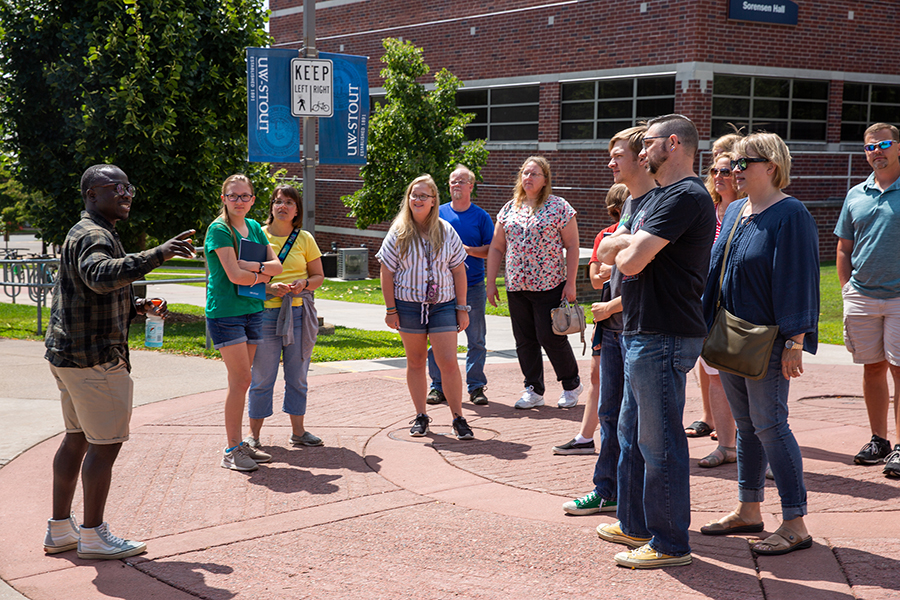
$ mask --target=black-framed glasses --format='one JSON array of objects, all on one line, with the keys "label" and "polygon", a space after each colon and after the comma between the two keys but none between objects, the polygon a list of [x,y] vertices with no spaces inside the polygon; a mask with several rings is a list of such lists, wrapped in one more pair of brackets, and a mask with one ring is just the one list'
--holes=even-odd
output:
[{"label": "black-framed glasses", "polygon": [[715,168],[711,168],[709,172],[711,173],[713,177],[720,176],[724,178],[730,178],[732,175],[732,170],[728,168],[723,168],[719,169]]},{"label": "black-framed glasses", "polygon": [[434,195],[424,194],[410,194],[410,198],[414,200],[423,202],[429,200],[436,198]]},{"label": "black-framed glasses", "polygon": [[115,182],[111,183],[105,184],[99,184],[91,187],[90,189],[93,189],[97,187],[107,187],[116,186],[115,191],[120,196],[129,196],[133,198],[136,192],[136,188],[130,184],[126,184]]},{"label": "black-framed glasses", "polygon": [[755,163],[765,163],[770,161],[764,158],[755,157],[745,158],[742,157],[731,161],[731,167],[732,171],[739,169],[743,171],[747,169],[748,164]]},{"label": "black-framed glasses", "polygon": [[645,149],[649,147],[653,143],[649,144],[646,142],[658,139],[664,139],[670,137],[669,135],[663,135],[661,136],[644,136],[642,139],[642,144]]},{"label": "black-framed glasses", "polygon": [[226,201],[233,203],[238,201],[245,202],[249,202],[253,198],[253,194],[239,194],[241,195],[230,193],[232,194],[225,194],[224,197]]},{"label": "black-framed glasses", "polygon": [[893,140],[884,140],[871,144],[867,144],[863,146],[864,150],[867,152],[874,152],[877,148],[882,150],[886,150],[892,146],[896,142]]}]

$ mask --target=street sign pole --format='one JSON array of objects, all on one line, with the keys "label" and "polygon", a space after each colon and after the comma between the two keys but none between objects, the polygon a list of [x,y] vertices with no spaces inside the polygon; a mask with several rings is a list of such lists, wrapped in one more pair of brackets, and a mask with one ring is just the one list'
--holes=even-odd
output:
[{"label": "street sign pole", "polygon": [[[311,117],[303,117],[303,208],[304,212],[303,228],[311,234],[315,236],[315,174],[316,154],[315,150],[316,126],[317,118]],[[304,0],[303,6],[304,24],[304,47],[301,51],[301,56],[305,58],[317,58],[315,26],[315,0]]]}]

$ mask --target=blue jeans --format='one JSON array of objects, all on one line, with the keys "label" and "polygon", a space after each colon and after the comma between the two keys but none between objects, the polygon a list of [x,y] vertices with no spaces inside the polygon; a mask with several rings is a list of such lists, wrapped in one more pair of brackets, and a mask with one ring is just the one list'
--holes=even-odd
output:
[{"label": "blue jeans", "polygon": [[594,491],[601,497],[607,500],[615,500],[617,496],[617,467],[620,451],[617,431],[624,390],[624,348],[620,341],[620,333],[602,328],[600,359],[600,389],[598,407],[598,412],[600,431],[600,448],[593,475]]},{"label": "blue jeans", "polygon": [[690,523],[690,485],[688,445],[683,426],[686,375],[696,362],[702,346],[703,338],[648,334],[622,335],[622,342],[625,349],[625,388],[618,429],[620,452],[618,468],[618,498],[617,515],[624,533],[631,536],[650,539],[652,549],[667,555],[680,556],[690,552],[688,530]]},{"label": "blue jeans", "polygon": [[764,501],[765,472],[767,463],[771,466],[781,501],[783,520],[790,520],[807,514],[807,495],[803,477],[802,457],[799,446],[787,422],[789,381],[784,378],[781,371],[781,357],[783,350],[783,339],[778,337],[769,364],[767,374],[763,379],[755,381],[721,371],[720,377],[737,426],[737,443],[739,500],[743,502],[760,502]]},{"label": "blue jeans", "polygon": [[279,308],[265,309],[262,314],[262,342],[258,344],[252,367],[252,380],[248,396],[248,411],[250,419],[263,419],[273,415],[273,393],[280,363],[283,355],[285,388],[282,411],[290,415],[305,415],[307,402],[308,378],[311,356],[301,359],[301,342],[303,323],[303,306],[292,307],[295,342],[289,346],[282,346],[283,337],[276,335],[276,330]]},{"label": "blue jeans", "polygon": [[[486,356],[486,323],[485,319],[486,301],[486,284],[482,284],[468,287],[467,294],[467,301],[471,308],[469,315],[469,324],[465,331],[468,345],[466,360],[466,376],[467,390],[471,393],[487,384],[484,368]],[[441,375],[429,346],[428,355],[428,367],[429,375],[432,381],[431,388],[442,391]]]}]

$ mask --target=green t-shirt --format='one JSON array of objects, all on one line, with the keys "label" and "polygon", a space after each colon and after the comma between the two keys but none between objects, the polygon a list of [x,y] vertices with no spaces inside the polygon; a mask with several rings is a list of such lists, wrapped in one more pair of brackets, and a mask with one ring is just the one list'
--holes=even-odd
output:
[{"label": "green t-shirt", "polygon": [[[239,316],[261,312],[265,306],[263,300],[237,295],[237,285],[230,281],[215,250],[222,247],[235,248],[233,233],[239,241],[240,234],[220,219],[216,219],[207,230],[204,247],[209,271],[209,277],[207,287],[206,314],[207,318],[218,318]],[[247,218],[245,222],[248,228],[249,240],[267,245],[270,244],[261,227],[255,220]]]}]

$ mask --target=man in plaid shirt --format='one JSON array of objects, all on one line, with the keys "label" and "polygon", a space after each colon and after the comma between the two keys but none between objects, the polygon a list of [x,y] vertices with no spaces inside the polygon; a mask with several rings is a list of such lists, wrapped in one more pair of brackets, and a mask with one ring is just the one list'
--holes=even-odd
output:
[{"label": "man in plaid shirt", "polygon": [[[133,393],[128,348],[128,325],[135,316],[150,311],[164,317],[167,313],[165,300],[134,297],[131,283],[175,256],[189,258],[194,255],[190,229],[159,246],[136,254],[126,254],[114,228],[116,222],[128,218],[136,190],[123,171],[113,165],[95,165],[86,170],[80,182],[85,208],[78,223],[68,233],[61,252],[59,272],[53,294],[50,319],[45,340],[47,361],[59,387],[66,432],[53,463],[53,517],[49,520],[43,548],[50,554],[77,548],[80,558],[119,559],[145,552],[145,543],[113,537],[103,516],[114,463],[123,442],[128,439]],[[84,520],[80,527],[70,512],[80,470],[84,496]]]}]

